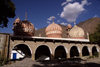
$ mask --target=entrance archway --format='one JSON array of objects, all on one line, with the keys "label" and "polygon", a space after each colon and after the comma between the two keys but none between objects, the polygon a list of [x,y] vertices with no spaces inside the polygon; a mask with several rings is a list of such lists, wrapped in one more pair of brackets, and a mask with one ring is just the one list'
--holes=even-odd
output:
[{"label": "entrance archway", "polygon": [[67,55],[66,57],[66,52],[64,47],[62,46],[58,46],[55,50],[55,54],[53,55],[55,55],[54,59],[66,59]]},{"label": "entrance archway", "polygon": [[82,56],[89,56],[89,51],[87,46],[84,46],[82,49]]},{"label": "entrance archway", "polygon": [[94,46],[92,49],[92,55],[98,57],[99,54],[96,47]]},{"label": "entrance archway", "polygon": [[[24,56],[24,59],[25,57],[31,58],[32,54],[31,54],[31,51],[30,48],[26,45],[25,44],[18,44],[18,45],[16,45],[13,49],[13,50],[12,50],[13,54],[17,54],[18,56],[15,56],[20,58],[20,56]],[[21,55],[19,56],[19,55]],[[14,51],[14,52],[13,51]],[[16,59],[17,59],[17,58]]]},{"label": "entrance archway", "polygon": [[70,57],[79,57],[79,52],[77,47],[76,46],[72,46],[70,50]]},{"label": "entrance archway", "polygon": [[48,46],[43,45],[41,46],[40,46],[36,49],[35,54],[35,60],[39,59],[40,60],[45,60],[45,58],[48,58],[46,57],[51,58],[50,48],[49,50]]}]

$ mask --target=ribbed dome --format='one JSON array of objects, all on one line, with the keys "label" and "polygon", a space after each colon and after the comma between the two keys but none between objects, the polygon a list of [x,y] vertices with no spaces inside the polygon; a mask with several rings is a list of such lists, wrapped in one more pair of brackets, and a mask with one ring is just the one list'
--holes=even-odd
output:
[{"label": "ribbed dome", "polygon": [[84,39],[85,38],[84,35],[85,35],[84,30],[76,25],[69,31],[69,35],[71,38]]},{"label": "ribbed dome", "polygon": [[45,31],[47,36],[48,37],[52,37],[61,38],[62,30],[62,28],[57,24],[53,22],[53,23],[48,26]]}]

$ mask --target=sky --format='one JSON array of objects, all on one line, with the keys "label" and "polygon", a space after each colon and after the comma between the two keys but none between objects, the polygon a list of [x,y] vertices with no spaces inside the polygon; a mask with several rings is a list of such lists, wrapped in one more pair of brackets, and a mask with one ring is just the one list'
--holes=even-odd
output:
[{"label": "sky", "polygon": [[77,24],[80,22],[81,22],[94,17],[100,17],[100,0],[12,0],[12,1],[15,5],[16,9],[15,12],[16,16],[13,18],[9,18],[8,27],[6,28],[0,28],[0,33],[13,33],[12,29],[13,27],[13,23],[15,19],[19,17],[21,20],[25,20],[25,13],[27,13],[27,20],[31,22],[33,24],[34,24],[35,29],[38,29],[46,27],[53,22],[53,17],[54,19],[54,21],[55,23],[64,25],[71,24],[73,25],[75,21],[76,25]]}]

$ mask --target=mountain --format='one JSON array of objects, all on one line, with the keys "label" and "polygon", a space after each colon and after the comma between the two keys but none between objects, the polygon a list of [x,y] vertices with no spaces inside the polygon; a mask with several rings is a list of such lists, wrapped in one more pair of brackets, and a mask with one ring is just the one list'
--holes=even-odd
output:
[{"label": "mountain", "polygon": [[[82,28],[83,28],[85,32],[89,32],[89,34],[91,34],[95,32],[96,31],[96,27],[97,27],[99,23],[100,25],[100,18],[96,17],[94,18],[92,18],[85,21],[81,22],[78,24],[77,25]],[[40,36],[45,37],[46,36],[45,33],[45,28],[47,27],[43,28],[42,28],[35,31],[35,36]],[[63,31],[62,34],[63,32],[62,36],[63,38],[67,37],[66,32],[66,26],[58,24],[62,27]]]},{"label": "mountain", "polygon": [[79,23],[78,26],[79,26],[85,30],[83,31],[89,32],[87,33],[92,34],[96,31],[96,27],[98,26],[99,23],[100,25],[100,18],[96,17],[94,18],[92,18],[85,21]]}]

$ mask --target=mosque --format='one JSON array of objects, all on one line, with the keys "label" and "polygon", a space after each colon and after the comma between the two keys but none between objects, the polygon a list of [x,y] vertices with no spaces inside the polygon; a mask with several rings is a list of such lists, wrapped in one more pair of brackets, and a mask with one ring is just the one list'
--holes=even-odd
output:
[{"label": "mosque", "polygon": [[[13,26],[13,35],[5,34],[0,34],[1,36],[4,35],[5,35],[6,40],[5,44],[0,43],[2,44],[0,45],[7,45],[5,46],[5,50],[4,54],[6,55],[5,57],[9,58],[14,60],[23,58],[28,57],[34,59],[32,60],[37,60],[41,58],[45,57],[44,60],[60,59],[75,58],[80,58],[94,56],[98,56],[99,58],[100,52],[100,48],[97,43],[91,43],[89,40],[89,33],[84,31],[82,28],[76,25],[72,26],[73,25],[69,24],[66,26],[66,30],[63,30],[61,26],[60,25],[55,23],[54,21],[45,28],[45,36],[39,35],[35,35],[36,31],[34,25],[30,22],[28,20],[24,20],[22,21],[18,18],[14,21]],[[63,36],[63,31],[67,32],[66,33],[66,37]],[[41,31],[40,33],[42,33]],[[1,39],[2,41],[2,38]]]}]

